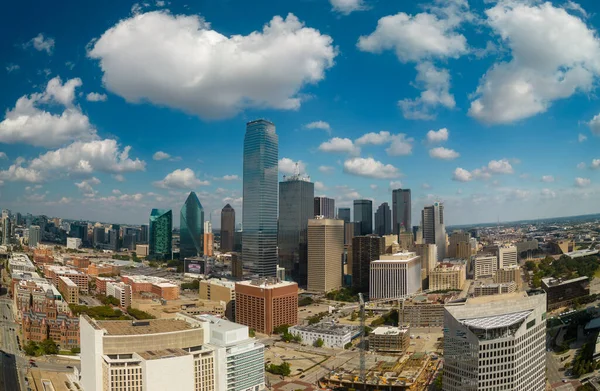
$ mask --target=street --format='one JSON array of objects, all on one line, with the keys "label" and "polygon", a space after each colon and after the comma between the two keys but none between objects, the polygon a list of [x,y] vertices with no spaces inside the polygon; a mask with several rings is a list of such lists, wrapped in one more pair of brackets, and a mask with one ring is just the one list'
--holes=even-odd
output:
[{"label": "street", "polygon": [[17,332],[19,325],[14,322],[12,307],[12,300],[4,298],[0,300],[0,320],[2,351],[1,359],[2,361],[2,369],[0,372],[2,390],[10,391],[19,390],[25,390],[25,374],[27,369],[28,361],[24,354],[20,352],[17,341]]}]

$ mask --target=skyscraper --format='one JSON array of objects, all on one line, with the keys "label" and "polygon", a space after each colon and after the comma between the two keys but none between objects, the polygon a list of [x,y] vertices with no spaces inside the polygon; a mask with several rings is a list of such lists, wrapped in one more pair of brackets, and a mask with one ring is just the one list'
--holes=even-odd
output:
[{"label": "skyscraper", "polygon": [[342,220],[346,223],[349,223],[351,220],[351,215],[350,208],[339,208],[338,211],[338,216],[337,218]]},{"label": "skyscraper", "polygon": [[446,256],[447,245],[446,242],[446,234],[444,220],[444,209],[443,204],[439,202],[435,202],[433,205],[425,207],[422,212],[422,222],[423,242],[427,244],[435,244],[438,248],[438,260],[443,260]]},{"label": "skyscraper", "polygon": [[152,209],[149,222],[149,257],[156,259],[170,259],[172,251],[172,211],[164,209]]},{"label": "skyscraper", "polygon": [[105,242],[105,229],[102,225],[102,227],[94,227],[93,230],[92,239],[92,243],[94,247],[100,244],[104,244]]},{"label": "skyscraper", "polygon": [[378,260],[381,254],[385,253],[385,239],[375,235],[369,235],[367,236],[355,236],[352,240],[352,285],[355,290],[364,293],[369,293],[370,263],[373,261]]},{"label": "skyscraper", "polygon": [[406,231],[410,231],[412,227],[411,224],[411,189],[395,189],[392,193],[392,201],[393,217],[392,221],[394,234],[399,234],[401,231],[400,227],[404,227]]},{"label": "skyscraper", "polygon": [[279,183],[279,221],[278,238],[279,266],[285,268],[286,277],[290,277],[301,286],[306,286],[307,280],[307,232],[308,220],[314,218],[314,184],[307,178],[296,175],[286,177],[284,181]]},{"label": "skyscraper", "polygon": [[180,212],[180,259],[191,257],[204,254],[203,242],[204,240],[204,210],[195,192],[190,192]]},{"label": "skyscraper", "polygon": [[221,252],[229,252],[233,251],[234,242],[235,222],[235,211],[233,207],[228,203],[221,211],[221,227],[220,231],[221,243]]},{"label": "skyscraper", "polygon": [[278,137],[273,123],[262,119],[253,121],[247,123],[244,142],[243,179],[243,214],[242,255],[244,265],[255,275],[276,277],[277,259],[278,159]]},{"label": "skyscraper", "polygon": [[330,198],[324,197],[314,197],[314,216],[322,216],[328,219],[335,219],[335,200]]},{"label": "skyscraper", "polygon": [[87,237],[87,224],[83,223],[72,223],[70,227],[69,237],[79,238],[83,241],[81,242],[86,242],[88,238]]},{"label": "skyscraper", "polygon": [[148,243],[149,235],[149,226],[147,225],[141,225],[140,232],[140,243]]},{"label": "skyscraper", "polygon": [[373,233],[373,221],[372,200],[361,199],[363,200],[354,200],[354,222],[360,222],[360,232],[355,231],[354,235],[368,235]]},{"label": "skyscraper", "polygon": [[318,292],[328,292],[332,290],[336,290],[342,287],[342,258],[344,251],[344,221],[337,219],[333,219],[315,218],[308,221],[308,279],[307,290]]},{"label": "skyscraper", "polygon": [[381,236],[387,235],[391,233],[391,211],[387,202],[385,202],[380,205],[375,213],[375,233]]},{"label": "skyscraper", "polygon": [[12,235],[11,234],[11,222],[9,217],[7,216],[2,219],[2,244],[6,245],[10,245]]},{"label": "skyscraper", "polygon": [[41,231],[40,227],[35,225],[31,225],[30,227],[29,225],[29,233],[28,246],[31,247],[37,247],[38,243],[42,242],[41,241]]}]

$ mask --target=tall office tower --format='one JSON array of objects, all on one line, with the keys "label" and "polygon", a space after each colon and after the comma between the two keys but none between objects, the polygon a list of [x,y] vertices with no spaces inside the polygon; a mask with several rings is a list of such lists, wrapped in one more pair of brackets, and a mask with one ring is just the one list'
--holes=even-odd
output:
[{"label": "tall office tower", "polygon": [[24,221],[22,214],[19,212],[17,212],[15,216],[15,221],[16,225],[20,226],[21,225],[25,222]]},{"label": "tall office tower", "polygon": [[278,167],[278,137],[273,123],[262,119],[253,121],[247,123],[244,141],[243,180],[243,213],[242,254],[244,266],[253,273],[263,277],[268,276],[275,277],[277,268],[277,255]]},{"label": "tall office tower", "polygon": [[323,216],[324,218],[331,219],[335,219],[335,200],[330,198],[324,197],[314,197],[314,213],[312,217],[317,216]]},{"label": "tall office tower", "polygon": [[433,205],[425,207],[422,212],[422,222],[423,242],[427,244],[435,244],[438,248],[438,260],[443,260],[446,256],[447,249],[445,225],[444,222],[444,209],[443,204],[439,202],[435,202]]},{"label": "tall office tower", "polygon": [[458,258],[459,248],[465,245],[460,243],[466,243],[470,246],[469,242],[470,238],[470,234],[467,232],[453,232],[449,238],[449,243],[447,257],[452,258]]},{"label": "tall office tower", "polygon": [[308,272],[307,265],[308,261],[307,254],[307,233],[308,221],[314,217],[314,184],[308,178],[297,175],[287,176],[284,181],[279,183],[279,217],[278,240],[279,266],[285,268],[285,276],[291,278],[301,286],[306,286]]},{"label": "tall office tower", "polygon": [[387,235],[391,233],[391,211],[387,202],[385,202],[380,205],[375,213],[375,233],[379,235],[379,236],[383,236]]},{"label": "tall office tower", "polygon": [[149,226],[147,225],[141,225],[140,230],[140,243],[148,243],[149,237]]},{"label": "tall office tower", "polygon": [[10,245],[12,235],[11,234],[12,229],[11,226],[12,225],[10,220],[9,217],[6,217],[2,219],[2,244],[6,245]]},{"label": "tall office tower", "polygon": [[424,277],[427,278],[432,270],[437,266],[437,262],[438,258],[437,253],[437,246],[433,244],[416,244],[416,253],[421,257],[421,261],[422,269],[424,269]]},{"label": "tall office tower", "polygon": [[170,259],[172,255],[172,211],[164,209],[152,209],[149,222],[149,257],[156,259]]},{"label": "tall office tower", "polygon": [[115,229],[110,229],[108,233],[109,238],[108,242],[110,245],[112,250],[115,251],[119,250],[119,233],[120,232]]},{"label": "tall office tower", "polygon": [[3,209],[2,212],[1,219],[10,218],[11,214],[11,211],[7,209]]},{"label": "tall office tower", "polygon": [[37,247],[38,243],[42,242],[41,241],[41,230],[39,226],[31,225],[28,230],[29,237],[28,238],[28,246],[31,247]]},{"label": "tall office tower", "polygon": [[136,247],[136,235],[132,233],[128,233],[124,235],[123,236],[123,248],[127,248],[130,251],[134,251]]},{"label": "tall office tower", "polygon": [[358,232],[355,231],[355,235],[368,235],[373,233],[373,221],[372,200],[354,200],[354,222],[360,222],[360,231]]},{"label": "tall office tower", "polygon": [[105,228],[103,227],[94,227],[93,230],[92,239],[92,243],[94,247],[100,244],[104,244],[105,242]]},{"label": "tall office tower", "polygon": [[347,223],[351,222],[351,213],[350,208],[338,208],[338,214],[337,218],[342,220],[346,223]]},{"label": "tall office tower", "polygon": [[369,300],[384,299],[395,299],[404,298],[415,293],[421,289],[421,258],[413,252],[404,252],[390,255],[381,255],[379,259],[371,262],[370,269]]},{"label": "tall office tower", "polygon": [[544,391],[546,383],[546,295],[539,291],[532,291],[490,296],[468,298],[466,302],[446,305],[444,309],[444,363],[443,380],[444,390],[452,391],[501,390],[515,390]]},{"label": "tall office tower", "polygon": [[233,251],[234,242],[235,222],[235,210],[230,204],[226,204],[223,208],[221,212],[221,227],[220,229],[221,245],[220,247],[222,252],[229,252]]},{"label": "tall office tower", "polygon": [[212,257],[214,254],[214,234],[211,232],[205,232],[203,235],[203,254],[208,257]]},{"label": "tall office tower", "polygon": [[375,235],[370,235],[366,236],[355,236],[352,240],[352,286],[357,292],[368,293],[369,291],[370,263],[375,260],[379,259],[380,255],[385,253],[385,239]]},{"label": "tall office tower", "polygon": [[69,237],[80,238],[83,242],[87,241],[87,224],[83,223],[72,223],[70,227]]},{"label": "tall office tower", "polygon": [[348,246],[349,244],[351,247],[352,241],[353,236],[354,238],[355,223],[351,222],[345,222],[344,225],[344,244]]},{"label": "tall office tower", "polygon": [[498,269],[504,268],[512,266],[518,265],[518,255],[516,246],[500,246],[498,249]]},{"label": "tall office tower", "polygon": [[401,227],[404,227],[406,231],[410,231],[412,226],[411,223],[411,189],[395,189],[392,193],[392,206],[393,214],[392,221],[394,234],[399,234],[401,231]]},{"label": "tall office tower", "polygon": [[336,290],[342,288],[342,259],[344,251],[344,221],[337,219],[314,218],[308,221],[308,279],[307,290],[317,292],[328,292],[332,290]]},{"label": "tall office tower", "polygon": [[204,227],[205,223],[204,218],[204,210],[195,192],[190,192],[180,212],[180,259],[202,255],[204,254]]}]

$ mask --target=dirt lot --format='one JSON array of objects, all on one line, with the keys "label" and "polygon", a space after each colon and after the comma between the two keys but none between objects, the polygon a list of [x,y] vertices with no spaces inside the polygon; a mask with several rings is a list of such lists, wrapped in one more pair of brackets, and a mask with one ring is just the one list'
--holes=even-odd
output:
[{"label": "dirt lot", "polygon": [[265,350],[265,364],[274,364],[278,365],[283,363],[284,361],[289,363],[291,367],[292,375],[293,376],[298,374],[317,364],[327,358],[327,356],[303,352],[300,352],[294,349],[295,345],[290,344],[291,348],[285,348],[272,346]]}]

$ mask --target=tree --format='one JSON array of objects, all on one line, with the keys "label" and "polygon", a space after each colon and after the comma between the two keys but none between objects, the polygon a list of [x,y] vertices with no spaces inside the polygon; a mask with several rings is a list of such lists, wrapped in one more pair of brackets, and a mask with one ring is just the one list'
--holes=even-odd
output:
[{"label": "tree", "polygon": [[46,339],[41,342],[40,346],[44,352],[44,353],[48,355],[51,354],[58,354],[59,352],[58,346],[56,344],[52,339]]},{"label": "tree", "polygon": [[256,333],[254,329],[252,328],[250,328],[249,331],[249,337],[254,338],[256,335]]},{"label": "tree", "polygon": [[284,362],[280,365],[271,364],[266,367],[267,371],[273,374],[284,376],[289,376],[291,372],[290,365],[288,362]]},{"label": "tree", "polygon": [[144,311],[138,309],[132,308],[130,305],[127,309],[128,314],[135,318],[135,319],[140,320],[154,319],[156,318],[152,315]]},{"label": "tree", "polygon": [[38,346],[34,341],[30,341],[24,346],[24,350],[27,355],[32,356],[38,356]]},{"label": "tree", "polygon": [[314,301],[312,298],[307,296],[308,297],[305,297],[300,300],[299,301],[298,306],[307,306],[313,303]]},{"label": "tree", "polygon": [[320,348],[324,345],[324,341],[320,338],[319,338],[315,341],[314,346]]},{"label": "tree", "polygon": [[70,349],[71,353],[74,354],[79,354],[81,351],[82,350],[78,347],[74,347]]},{"label": "tree", "polygon": [[352,342],[349,342],[344,345],[344,349],[349,349],[353,346]]},{"label": "tree", "polygon": [[525,262],[525,268],[526,270],[535,272],[537,270],[537,266],[535,262],[530,260]]},{"label": "tree", "polygon": [[289,330],[290,325],[284,324],[275,328],[273,331],[276,334],[280,334],[282,335],[288,333],[288,328]]}]

